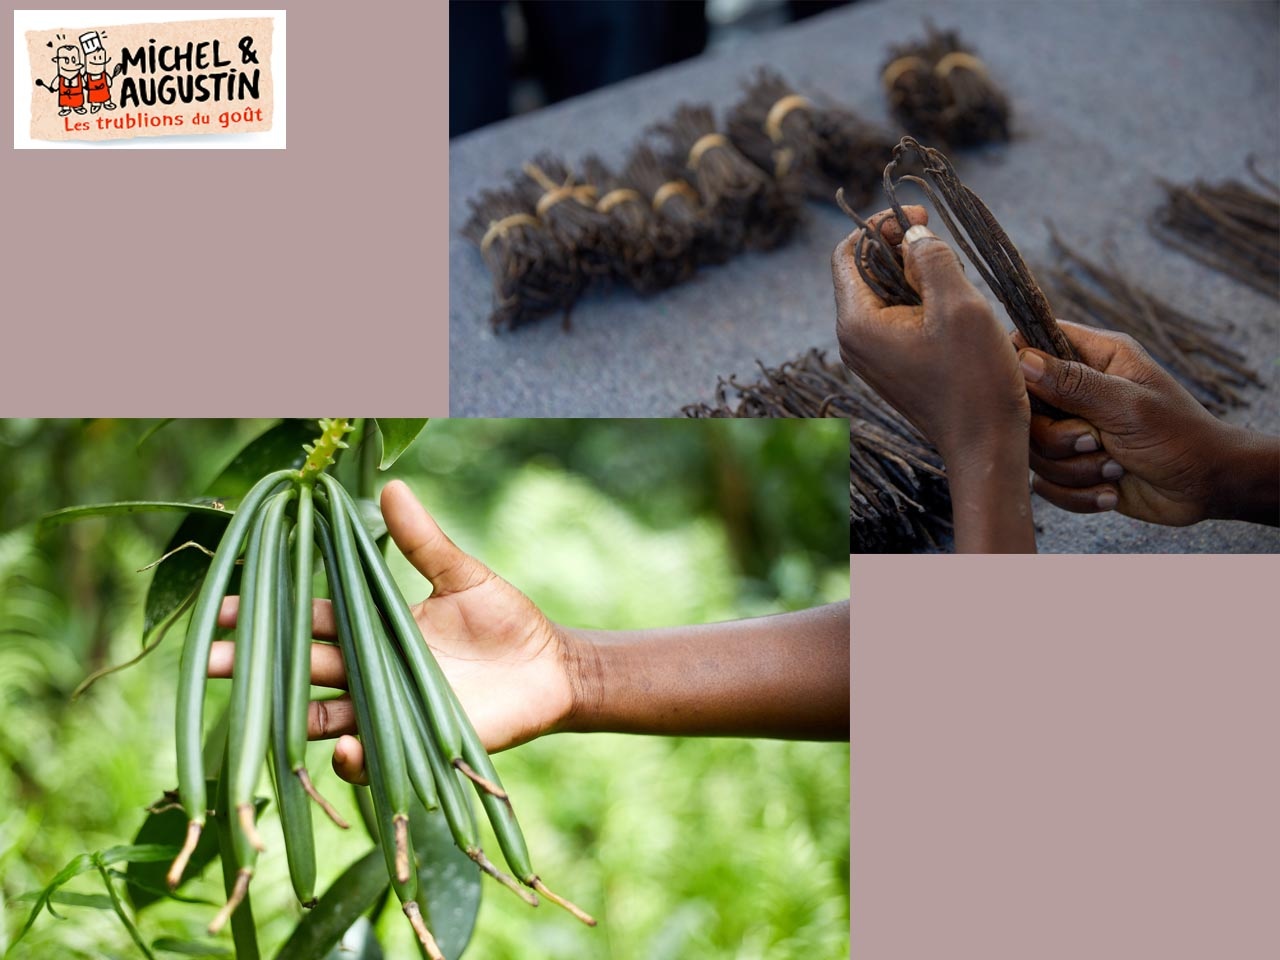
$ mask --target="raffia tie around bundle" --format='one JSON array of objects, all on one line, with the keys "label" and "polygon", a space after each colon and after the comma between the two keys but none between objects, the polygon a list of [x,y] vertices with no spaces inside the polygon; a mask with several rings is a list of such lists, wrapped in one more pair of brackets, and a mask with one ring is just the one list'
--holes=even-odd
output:
[{"label": "raffia tie around bundle", "polygon": [[523,172],[537,183],[545,191],[536,203],[536,212],[539,217],[544,217],[549,209],[558,203],[570,198],[579,199],[571,182],[556,185],[539,166],[532,163],[525,163],[522,167]]},{"label": "raffia tie around bundle", "polygon": [[[812,105],[809,99],[799,94],[790,94],[781,98],[770,108],[763,126],[764,132],[774,144],[782,145],[783,137],[782,123],[792,111],[798,109],[809,110]],[[794,160],[795,152],[790,146],[781,146],[775,152],[775,161],[774,176],[780,180],[787,176]]]},{"label": "raffia tie around bundle", "polygon": [[622,203],[643,202],[643,197],[636,190],[629,188],[619,188],[610,191],[597,202],[596,209],[603,213],[607,213]]},{"label": "raffia tie around bundle", "polygon": [[671,180],[662,184],[655,192],[652,202],[652,206],[655,211],[659,211],[666,202],[675,196],[683,196],[696,207],[700,204],[700,198],[696,190],[688,182],[681,180]]},{"label": "raffia tie around bundle", "polygon": [[952,51],[940,59],[934,67],[934,72],[939,76],[945,78],[956,68],[967,69],[979,73],[985,76],[987,72],[985,65],[981,59],[969,53],[962,51]]},{"label": "raffia tie around bundle", "polygon": [[704,154],[713,149],[727,147],[731,145],[727,137],[717,132],[712,132],[704,135],[697,140],[690,149],[687,162],[689,168],[696,171]]},{"label": "raffia tie around bundle", "polygon": [[480,247],[482,253],[487,252],[492,243],[496,240],[504,237],[509,230],[516,227],[527,226],[537,227],[541,224],[538,219],[532,215],[525,213],[516,213],[491,222],[481,240]]}]

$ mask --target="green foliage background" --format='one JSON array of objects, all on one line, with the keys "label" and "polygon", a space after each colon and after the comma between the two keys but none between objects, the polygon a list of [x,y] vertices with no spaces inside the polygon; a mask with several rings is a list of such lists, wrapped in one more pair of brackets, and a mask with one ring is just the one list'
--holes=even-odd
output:
[{"label": "green foliage background", "polygon": [[[635,628],[753,616],[847,599],[847,428],[843,421],[436,421],[387,475],[405,479],[455,540],[523,590],[556,621],[582,627]],[[182,623],[146,662],[102,681],[74,704],[68,695],[90,670],[137,654],[148,574],[133,572],[156,558],[179,521],[171,514],[81,521],[38,536],[31,522],[44,512],[73,504],[128,499],[190,499],[267,421],[181,421],[138,444],[150,424],[136,421],[9,421],[0,421],[0,821],[0,951],[5,948],[31,908],[20,896],[39,887],[79,852],[131,841],[150,802],[173,783],[173,705]],[[848,957],[849,745],[558,734],[497,756],[541,874],[602,921],[591,931],[548,905],[533,911],[488,882],[475,937],[465,956],[497,960],[836,959]],[[44,915],[13,957],[136,957],[126,933],[110,912],[63,905],[64,921]],[[254,885],[254,907],[266,956],[284,940],[302,912],[293,901],[274,812],[268,807],[263,826],[269,847]],[[138,922],[146,938],[200,939],[213,908],[166,901],[144,911]],[[345,834],[316,817],[322,888],[370,846],[358,827]],[[350,814],[353,797],[329,769],[326,745],[313,744],[310,765],[320,788]],[[412,937],[397,910],[377,922],[388,956],[413,956]],[[424,596],[428,586],[393,550],[393,569],[410,600]],[[223,896],[215,868],[184,892],[216,902]],[[102,892],[87,877],[67,889]]]}]

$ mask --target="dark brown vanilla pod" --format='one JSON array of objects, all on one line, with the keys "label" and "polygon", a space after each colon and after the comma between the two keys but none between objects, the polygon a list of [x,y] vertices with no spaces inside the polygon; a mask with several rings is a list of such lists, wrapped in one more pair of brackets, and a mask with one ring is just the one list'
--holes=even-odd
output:
[{"label": "dark brown vanilla pod", "polygon": [[725,133],[717,129],[713,110],[706,104],[679,106],[670,120],[655,127],[653,131],[666,139],[672,160],[683,163],[697,187],[711,228],[724,246],[736,252],[744,247],[760,250],[771,249],[788,240],[803,213],[799,195],[787,190],[743,155]]},{"label": "dark brown vanilla pod", "polygon": [[631,153],[622,175],[624,181],[640,191],[648,200],[653,213],[654,245],[659,258],[682,281],[688,278],[699,265],[725,263],[736,252],[711,229],[709,218],[704,215],[701,198],[695,186],[686,178],[684,169],[662,155],[648,143],[640,143]]},{"label": "dark brown vanilla pod", "polygon": [[611,270],[604,238],[612,228],[608,216],[596,210],[597,192],[596,188],[577,179],[564,162],[544,152],[523,165],[516,186],[528,204],[532,204],[537,217],[545,223],[552,236],[564,247],[580,275],[588,282],[607,279]]},{"label": "dark brown vanilla pod", "polygon": [[744,96],[728,113],[727,127],[730,138],[744,155],[776,179],[782,188],[825,202],[831,202],[837,190],[843,189],[854,207],[866,205],[879,183],[883,166],[896,140],[847,109],[805,97],[773,70],[762,68],[744,86]]},{"label": "dark brown vanilla pod", "polygon": [[1104,247],[1106,263],[1093,261],[1069,246],[1050,224],[1050,236],[1061,267],[1040,270],[1054,294],[1054,302],[1063,319],[1126,333],[1134,337],[1209,410],[1220,415],[1229,408],[1248,405],[1248,399],[1239,391],[1248,386],[1264,387],[1256,372],[1248,365],[1246,356],[1226,343],[1225,335],[1232,327],[1225,323],[1214,324],[1183,312],[1149,292],[1119,271],[1113,251]]},{"label": "dark brown vanilla pod", "polygon": [[1214,184],[1199,179],[1188,185],[1177,185],[1160,181],[1166,192],[1166,200],[1149,221],[1152,232],[1166,243],[1207,265],[1274,298],[1280,299],[1280,187],[1261,174],[1251,156],[1245,163],[1257,184],[1256,188],[1234,179]]},{"label": "dark brown vanilla pod", "polygon": [[[901,140],[884,172],[884,188],[903,233],[911,226],[897,198],[897,186],[904,181],[914,182],[924,190],[956,242],[1003,305],[1015,326],[1030,346],[1063,360],[1078,360],[1077,354],[1058,325],[1046,296],[1010,238],[980,198],[960,181],[950,161],[938,150],[925,147],[909,135]],[[924,177],[905,175],[893,180],[899,161],[910,150],[924,163]]]},{"label": "dark brown vanilla pod", "polygon": [[713,404],[699,403],[686,406],[682,411],[688,417],[759,417],[786,418],[842,417],[850,418],[850,552],[897,552],[940,547],[952,532],[949,490],[941,457],[919,432],[841,363],[828,362],[821,351],[814,350],[772,369],[760,364],[761,377],[752,383],[741,383],[734,377],[719,379]]},{"label": "dark brown vanilla pod", "polygon": [[608,258],[612,278],[640,293],[648,293],[671,286],[680,279],[681,273],[658,256],[655,240],[655,216],[648,198],[617,175],[597,155],[588,155],[582,162],[583,178],[597,191],[596,210],[608,219],[608,229],[600,236],[603,248]]},{"label": "dark brown vanilla pod", "polygon": [[584,280],[575,262],[551,234],[519,192],[512,190],[487,190],[470,201],[470,216],[462,228],[461,234],[477,246],[491,275],[494,292],[494,309],[489,321],[495,330],[509,329],[559,310],[568,311],[581,292]]},{"label": "dark brown vanilla pod", "polygon": [[1009,139],[1010,104],[1006,94],[990,79],[986,66],[973,50],[961,43],[955,30],[941,31],[926,22],[926,38],[890,48],[889,57],[881,69],[881,80],[888,96],[891,112],[906,130],[917,136],[953,147],[965,147]]}]

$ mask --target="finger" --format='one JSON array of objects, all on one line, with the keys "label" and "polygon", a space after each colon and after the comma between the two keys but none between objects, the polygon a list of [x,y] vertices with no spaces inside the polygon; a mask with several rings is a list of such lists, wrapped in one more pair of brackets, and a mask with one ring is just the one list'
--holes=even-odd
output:
[{"label": "finger", "polygon": [[444,533],[403,481],[393,479],[381,492],[381,507],[391,537],[409,562],[432,583],[435,597],[465,591],[492,577],[492,572],[482,563],[461,550]]},{"label": "finger", "polygon": [[[328,599],[312,599],[312,636],[317,639],[336,639],[336,627],[332,613],[332,605]],[[220,628],[234,628],[237,624],[239,596],[228,596],[223,599],[217,622]]]},{"label": "finger", "polygon": [[[316,643],[311,645],[311,681],[313,685],[337,689],[345,689],[347,685],[345,669],[338,647],[330,644]],[[212,644],[207,675],[211,678],[228,678],[232,676],[236,643],[232,641],[216,641]]]},{"label": "finger", "polygon": [[[857,283],[868,298],[864,303],[850,304],[868,309],[878,309],[887,306],[866,287],[856,269],[856,249],[858,241],[867,233],[878,232],[883,240],[892,246],[901,244],[903,231],[892,210],[879,211],[867,220],[865,228],[860,227],[837,246],[832,258],[833,278],[836,283],[838,301],[842,287]],[[928,212],[922,206],[908,205],[903,208],[911,225],[925,225],[928,220]]]},{"label": "finger", "polygon": [[1038,476],[1056,485],[1075,489],[1095,486],[1120,479],[1124,473],[1123,467],[1104,451],[1057,460],[1044,458],[1032,451],[1030,455],[1030,467]]},{"label": "finger", "polygon": [[951,315],[955,309],[966,306],[977,307],[980,303],[985,309],[986,301],[964,274],[962,263],[953,249],[930,232],[927,227],[913,227],[903,247],[904,269],[908,281],[925,303],[926,322]]},{"label": "finger", "polygon": [[1107,370],[1116,354],[1125,349],[1141,349],[1133,338],[1117,332],[1097,329],[1072,322],[1059,320],[1058,323],[1082,361],[1097,370],[1103,371]]},{"label": "finger", "polygon": [[1119,502],[1118,488],[1111,484],[1100,484],[1095,486],[1082,488],[1071,488],[1058,485],[1044,479],[1038,475],[1033,475],[1032,485],[1035,493],[1062,509],[1079,513],[1096,513],[1114,510]]},{"label": "finger", "polygon": [[1048,459],[1060,459],[1098,451],[1102,449],[1099,435],[1091,424],[1084,420],[1076,418],[1057,420],[1045,415],[1032,413],[1030,435],[1033,451]]},{"label": "finger", "polygon": [[342,736],[335,745],[332,762],[333,769],[340,778],[350,783],[361,785],[368,785],[367,773],[364,767],[363,747],[359,740],[353,736]]},{"label": "finger", "polygon": [[1103,373],[1086,362],[1062,361],[1034,349],[1026,349],[1019,352],[1019,359],[1028,392],[1062,411],[1085,419],[1105,430],[1120,416],[1132,411],[1141,389],[1130,381]]},{"label": "finger", "polygon": [[308,706],[308,739],[313,740],[329,739],[357,732],[355,710],[351,699],[347,694],[333,699],[311,701]]},{"label": "finger", "polygon": [[[892,209],[886,209],[875,214],[867,220],[868,229],[872,231],[879,231],[881,238],[890,245],[899,245],[903,239],[903,230]],[[928,222],[928,212],[924,207],[916,205],[903,205],[903,210],[910,225],[918,225],[925,226]]]},{"label": "finger", "polygon": [[858,320],[876,315],[888,305],[864,282],[857,269],[856,262],[858,241],[864,234],[863,229],[858,229],[838,245],[832,255],[832,273],[837,309],[838,321]]}]

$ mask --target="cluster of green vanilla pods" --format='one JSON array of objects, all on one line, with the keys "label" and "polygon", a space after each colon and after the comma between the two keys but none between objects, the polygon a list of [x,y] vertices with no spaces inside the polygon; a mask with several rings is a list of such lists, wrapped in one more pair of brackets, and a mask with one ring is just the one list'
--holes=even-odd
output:
[{"label": "cluster of green vanilla pods", "polygon": [[458,846],[486,872],[536,906],[538,898],[492,864],[480,848],[466,788],[476,788],[508,865],[519,881],[593,925],[591,917],[547,889],[533,870],[523,836],[490,758],[432,655],[374,540],[362,525],[353,499],[335,478],[324,472],[349,429],[346,420],[321,420],[322,433],[301,470],[280,470],[261,478],[240,503],[213,558],[192,615],[182,658],[177,714],[178,797],[189,819],[186,841],[167,875],[171,889],[179,884],[209,815],[202,742],[206,676],[219,611],[238,560],[243,559],[229,720],[217,804],[230,825],[236,873],[228,901],[209,927],[216,933],[244,899],[263,845],[255,825],[254,791],[269,755],[293,887],[303,905],[315,903],[315,853],[308,796],[341,826],[347,826],[312,786],[305,765],[312,623],[312,570],[317,548],[324,567],[364,753],[378,833],[391,884],[424,949],[433,960],[444,960],[416,904],[418,878],[410,821],[411,791],[427,810],[441,809]]}]

